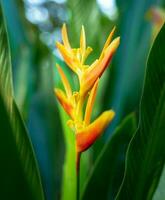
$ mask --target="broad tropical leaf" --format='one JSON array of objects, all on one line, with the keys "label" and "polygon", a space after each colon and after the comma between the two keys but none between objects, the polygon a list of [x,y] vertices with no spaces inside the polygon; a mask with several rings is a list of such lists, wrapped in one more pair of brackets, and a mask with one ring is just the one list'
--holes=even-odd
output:
[{"label": "broad tropical leaf", "polygon": [[91,174],[87,180],[84,190],[82,194],[82,198],[83,200],[90,199],[113,199],[121,183],[124,172],[124,160],[127,147],[130,140],[136,128],[135,117],[132,113],[130,115],[126,117],[116,130],[108,142],[100,153],[99,157],[96,161]]},{"label": "broad tropical leaf", "polygon": [[39,199],[43,200],[44,196],[39,172],[32,146],[30,141],[23,121],[13,98],[13,90],[11,68],[11,64],[9,47],[8,43],[6,30],[1,5],[0,6],[0,69],[0,120],[0,152],[0,178],[1,176],[0,185],[0,199],[15,199],[19,200],[26,199],[38,200]]},{"label": "broad tropical leaf", "polygon": [[[119,23],[117,26],[117,32],[119,29],[119,34],[121,37],[121,43],[120,45],[113,63],[114,65],[111,71],[109,80],[109,84],[107,84],[107,90],[109,90],[109,98],[104,98],[104,101],[108,101],[108,105],[112,105],[116,112],[116,116],[112,124],[109,129],[113,130],[120,121],[127,113],[131,112],[136,109],[139,104],[143,81],[144,80],[145,66],[147,57],[151,43],[151,25],[147,19],[146,15],[148,10],[155,4],[160,4],[162,1],[152,0],[148,0],[146,1],[142,0],[134,1],[116,0],[117,5],[119,13]],[[102,104],[106,106],[106,103]],[[111,131],[108,130],[110,134]]]},{"label": "broad tropical leaf", "polygon": [[[118,200],[123,199],[127,200],[128,199],[136,200],[143,199],[151,199],[158,184],[165,162],[165,147],[164,143],[165,139],[165,77],[165,58],[164,54],[165,50],[165,24],[161,30],[156,39],[150,52],[147,64],[147,68],[144,87],[141,103],[140,110],[140,116],[139,127],[137,132],[129,145],[129,149],[127,155],[125,174],[124,179],[119,192],[116,198]],[[165,199],[163,196],[162,199]]]},{"label": "broad tropical leaf", "polygon": [[[21,112],[25,116],[27,116],[27,110],[25,112],[25,108],[27,109],[28,105],[29,95],[31,94],[31,90],[28,90],[30,85],[32,84],[31,77],[33,76],[27,76],[27,74],[32,72],[31,65],[30,65],[32,61],[32,55],[33,51],[28,47],[32,48],[27,34],[25,28],[21,27],[24,21],[23,17],[20,21],[20,18],[21,12],[19,12],[18,5],[19,4],[14,1],[10,1],[10,2],[3,0],[1,0],[1,5],[3,9],[3,12],[6,23],[6,25],[8,32],[8,39],[10,44],[11,56],[12,67],[13,69],[12,73],[14,82],[13,84],[14,92],[14,96],[18,106]],[[13,23],[14,25],[14,32],[13,29]],[[14,14],[15,12],[14,17],[13,16],[13,12]],[[22,7],[22,11],[24,10]],[[28,93],[28,97],[27,99],[27,95]]]}]

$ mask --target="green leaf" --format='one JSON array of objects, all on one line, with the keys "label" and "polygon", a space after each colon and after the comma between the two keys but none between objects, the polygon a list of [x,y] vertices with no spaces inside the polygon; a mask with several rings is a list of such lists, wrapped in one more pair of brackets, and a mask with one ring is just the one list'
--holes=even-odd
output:
[{"label": "green leaf", "polygon": [[[116,199],[130,199],[134,200],[145,199],[152,199],[153,194],[158,184],[165,162],[165,147],[164,143],[165,139],[165,125],[164,121],[165,117],[165,58],[164,54],[165,50],[165,24],[161,30],[156,39],[154,43],[148,58],[146,75],[143,93],[141,102],[140,111],[140,116],[139,127],[137,132],[129,145],[129,149],[127,155],[125,174],[124,179],[119,192]],[[165,199],[163,196],[162,199]]]},{"label": "green leaf", "polygon": [[138,108],[137,105],[139,105],[142,89],[145,71],[146,60],[149,50],[151,43],[151,24],[149,20],[146,16],[149,9],[154,5],[159,4],[160,6],[160,1],[154,0],[150,0],[146,1],[142,0],[134,1],[116,0],[119,15],[117,27],[118,34],[121,38],[120,44],[115,56],[112,69],[110,75],[109,82],[105,91],[108,90],[110,95],[102,100],[104,101],[103,105],[112,106],[116,113],[116,116],[109,129],[111,130],[115,128],[116,126],[124,116]]},{"label": "green leaf", "polygon": [[87,180],[82,197],[83,200],[90,199],[113,199],[117,191],[116,189],[120,186],[124,172],[124,160],[127,147],[130,140],[136,128],[135,117],[133,114],[129,114],[131,115],[127,116],[116,130],[110,139],[101,152],[97,160],[96,161],[92,171],[91,174]]},{"label": "green leaf", "polygon": [[6,199],[29,200],[29,199],[33,200],[44,199],[43,189],[42,188],[40,176],[37,165],[32,146],[30,141],[23,121],[13,98],[13,89],[11,71],[11,65],[10,54],[7,36],[3,15],[2,11],[1,4],[0,5],[0,63],[0,126],[0,178],[1,176],[0,185],[0,199]]},{"label": "green leaf", "polygon": [[[23,26],[23,22],[25,21],[24,17],[25,16],[21,13],[24,12],[24,8],[20,5],[13,0],[10,0],[10,3],[4,0],[2,0],[1,3],[5,20],[6,20],[6,25],[8,32],[8,39],[10,44],[11,58],[12,65],[13,71],[12,70],[13,75],[14,93],[15,100],[19,108],[19,109],[24,116],[24,118],[27,117],[27,109],[29,97],[31,93],[31,89],[30,89],[32,82],[31,76],[26,75],[28,74],[32,74],[32,55],[34,51],[34,47],[32,51],[32,47],[27,32]],[[13,13],[15,13],[14,17],[13,18]],[[18,10],[19,5],[20,6],[20,7]]]}]

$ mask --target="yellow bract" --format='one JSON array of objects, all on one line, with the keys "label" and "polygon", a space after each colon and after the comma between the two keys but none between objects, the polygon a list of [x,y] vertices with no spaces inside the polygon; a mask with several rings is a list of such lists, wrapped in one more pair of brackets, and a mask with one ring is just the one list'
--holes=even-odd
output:
[{"label": "yellow bract", "polygon": [[[64,60],[70,69],[78,76],[79,82],[79,91],[73,92],[70,85],[68,80],[63,71],[61,67],[57,63],[57,67],[65,90],[65,92],[60,89],[56,88],[55,93],[60,103],[64,109],[70,117],[70,119],[67,124],[75,131],[76,137],[76,150],[78,154],[88,149],[103,132],[113,118],[115,114],[113,110],[106,111],[101,114],[94,122],[90,123],[92,110],[93,108],[98,86],[100,77],[108,66],[115,52],[118,47],[120,42],[120,38],[118,37],[112,41],[113,36],[115,31],[115,27],[111,32],[104,46],[99,58],[93,62],[90,66],[85,64],[86,59],[91,52],[92,48],[86,46],[86,39],[84,27],[83,25],[80,36],[80,48],[71,48],[69,41],[67,31],[65,23],[62,28],[62,36],[63,44],[57,42],[56,45],[62,55]],[[83,113],[84,108],[86,99],[87,99],[85,113]]]}]

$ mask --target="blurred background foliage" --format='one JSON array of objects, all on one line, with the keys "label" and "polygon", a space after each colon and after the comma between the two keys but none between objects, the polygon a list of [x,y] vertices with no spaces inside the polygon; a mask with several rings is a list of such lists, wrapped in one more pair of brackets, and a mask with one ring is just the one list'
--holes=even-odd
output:
[{"label": "blurred background foliage", "polygon": [[[27,125],[37,158],[47,199],[59,199],[65,151],[64,137],[61,124],[59,110],[58,112],[57,102],[54,96],[53,89],[55,85],[60,85],[58,74],[56,73],[55,64],[57,62],[64,66],[66,74],[70,72],[63,63],[59,54],[55,46],[55,41],[61,41],[61,35],[60,31],[61,27],[65,21],[68,26],[70,39],[73,46],[77,46],[79,42],[80,29],[82,24],[86,27],[87,42],[94,50],[87,62],[90,63],[99,56],[105,40],[114,25],[117,27],[116,35],[121,36],[121,44],[111,64],[101,81],[98,94],[95,108],[93,112],[93,118],[104,109],[114,108],[116,115],[115,119],[102,138],[88,151],[84,154],[82,165],[84,166],[82,172],[81,187],[83,187],[83,183],[92,167],[104,143],[106,143],[114,129],[128,113],[137,111],[144,79],[146,59],[153,40],[160,28],[165,18],[164,10],[165,4],[165,0],[78,0],[1,0],[1,2],[5,16],[9,37],[11,52],[13,71],[14,93],[16,101]],[[72,87],[75,87],[76,80],[74,76],[72,79]]]}]

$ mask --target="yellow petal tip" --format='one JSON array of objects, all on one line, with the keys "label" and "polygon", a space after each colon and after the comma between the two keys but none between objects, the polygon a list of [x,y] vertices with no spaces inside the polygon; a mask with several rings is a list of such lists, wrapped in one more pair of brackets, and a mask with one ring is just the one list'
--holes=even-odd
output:
[{"label": "yellow petal tip", "polygon": [[120,37],[116,37],[118,38],[115,38],[107,48],[105,51],[105,54],[110,51],[112,55],[115,51],[116,51],[120,43]]}]

